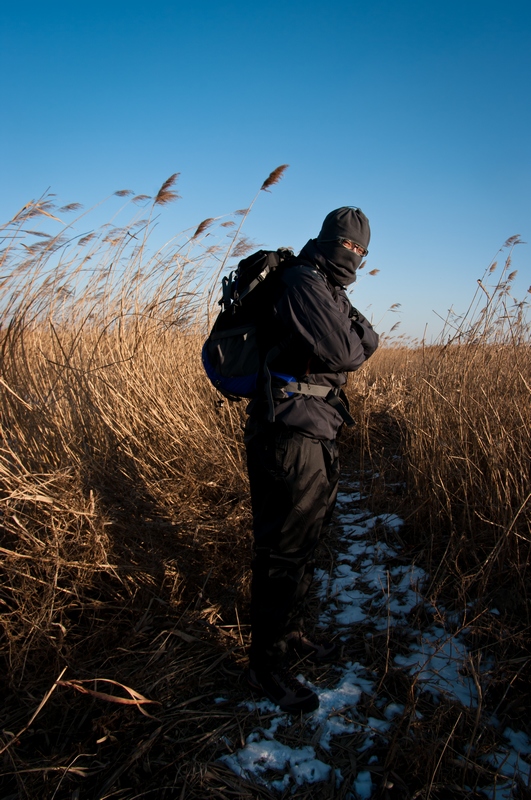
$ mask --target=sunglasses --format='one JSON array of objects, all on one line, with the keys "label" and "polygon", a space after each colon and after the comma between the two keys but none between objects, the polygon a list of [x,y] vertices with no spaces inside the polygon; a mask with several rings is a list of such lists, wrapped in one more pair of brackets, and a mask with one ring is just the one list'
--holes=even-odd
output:
[{"label": "sunglasses", "polygon": [[342,246],[351,251],[363,257],[367,256],[369,251],[365,248],[357,243],[352,241],[341,237],[336,240],[342,245]]}]

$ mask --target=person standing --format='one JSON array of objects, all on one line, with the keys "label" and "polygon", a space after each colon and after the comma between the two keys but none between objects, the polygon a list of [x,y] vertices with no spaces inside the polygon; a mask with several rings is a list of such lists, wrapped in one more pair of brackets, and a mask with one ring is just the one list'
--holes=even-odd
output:
[{"label": "person standing", "polygon": [[[331,519],[337,494],[339,466],[336,437],[344,420],[349,418],[342,389],[347,380],[347,373],[359,369],[378,347],[378,336],[367,319],[350,304],[344,288],[355,281],[360,261],[367,255],[370,235],[369,220],[358,207],[341,207],[328,214],[316,239],[311,239],[284,270],[271,315],[261,334],[262,339],[279,344],[278,355],[268,364],[272,377],[268,398],[265,390],[249,403],[245,439],[253,518],[254,551],[251,590],[251,638],[248,679],[251,688],[264,694],[284,710],[293,713],[313,711],[320,705],[316,693],[296,679],[289,669],[289,652],[321,660],[333,657],[334,643],[315,643],[304,634],[304,606],[313,576],[315,551],[323,529]],[[275,377],[275,373],[294,377],[292,382]]]}]

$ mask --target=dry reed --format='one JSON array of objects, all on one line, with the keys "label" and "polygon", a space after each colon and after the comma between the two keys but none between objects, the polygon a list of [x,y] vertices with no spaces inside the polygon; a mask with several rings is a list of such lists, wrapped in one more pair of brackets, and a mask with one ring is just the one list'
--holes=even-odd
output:
[{"label": "dry reed", "polygon": [[[62,223],[58,215],[80,210],[76,203],[56,209],[53,197],[45,196],[23,207],[2,230],[0,301],[0,479],[2,664],[7,698],[2,719],[3,797],[140,797],[272,797],[264,787],[249,787],[214,761],[229,739],[237,747],[251,714],[234,706],[246,694],[233,669],[245,661],[249,514],[241,445],[242,407],[220,403],[199,367],[202,332],[197,315],[213,300],[220,264],[249,245],[239,233],[251,206],[237,213],[242,222],[207,220],[160,250],[150,251],[151,215],[77,236],[77,222]],[[500,677],[490,703],[505,708],[524,696],[529,594],[529,449],[531,365],[527,305],[510,300],[512,239],[497,286],[488,288],[489,268],[464,319],[449,318],[441,342],[433,347],[385,347],[351,380],[350,393],[359,428],[342,440],[344,460],[362,474],[376,467],[381,478],[371,481],[373,505],[400,510],[407,519],[403,542],[432,574],[432,600],[468,609],[475,600],[473,632],[479,645],[498,657]],[[414,698],[409,682],[390,668],[390,648],[402,646],[398,637],[359,646],[369,666],[381,669],[383,690],[406,707],[383,761],[382,798],[433,797],[465,796],[462,769],[455,762],[479,727],[474,715]],[[125,707],[119,695],[102,707],[95,682],[91,702],[75,693],[89,680],[119,683],[131,697],[159,701],[151,719]],[[346,779],[343,787],[301,787],[296,797],[344,797],[358,769],[351,756],[355,742],[346,739],[334,745],[334,758]],[[234,226],[229,251],[204,244],[200,234],[214,230]],[[152,206],[176,200],[175,174],[162,185]],[[498,629],[485,625],[480,611],[495,602],[503,614]],[[212,708],[212,697],[226,689],[232,692],[233,706]],[[125,190],[115,193],[135,206],[150,198]],[[304,742],[304,725],[295,722],[289,734],[294,745]],[[259,191],[278,183],[286,167],[273,170]],[[494,742],[482,731],[484,752]]]}]

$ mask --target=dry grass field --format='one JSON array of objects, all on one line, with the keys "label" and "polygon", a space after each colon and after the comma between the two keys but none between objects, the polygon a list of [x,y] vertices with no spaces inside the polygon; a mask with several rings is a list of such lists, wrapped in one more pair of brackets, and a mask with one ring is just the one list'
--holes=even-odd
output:
[{"label": "dry grass field", "polygon": [[[241,736],[243,711],[211,705],[212,694],[232,680],[230,669],[245,664],[251,523],[241,441],[242,404],[221,403],[202,373],[200,314],[227,254],[210,231],[235,233],[233,254],[245,253],[239,216],[204,223],[153,254],[148,244],[154,210],[176,197],[171,178],[153,200],[124,196],[124,203],[138,203],[149,215],[121,228],[109,225],[77,239],[72,226],[55,221],[79,210],[74,205],[58,210],[47,196],[27,205],[3,230],[0,278],[0,556],[2,567],[0,589],[2,687],[0,796],[4,798],[273,797],[267,789],[243,783],[216,762],[222,735]],[[371,481],[370,507],[399,513],[406,522],[401,534],[407,553],[430,574],[429,599],[455,610],[469,609],[476,660],[492,656],[494,676],[480,711],[461,715],[458,728],[452,709],[441,706],[426,713],[413,738],[401,729],[387,755],[386,770],[401,777],[393,790],[384,781],[375,798],[475,797],[470,776],[456,769],[450,738],[473,742],[494,710],[529,733],[531,426],[531,345],[526,303],[511,299],[513,238],[504,246],[502,263],[489,269],[465,317],[449,320],[438,345],[389,341],[348,384],[357,427],[341,437],[346,470],[379,475]],[[410,686],[389,673],[387,692],[415,704]],[[375,668],[386,659],[389,640],[367,652]],[[297,789],[296,797],[332,797],[324,789]],[[497,621],[482,612],[494,606],[500,611]],[[425,758],[428,740],[434,757]]]}]

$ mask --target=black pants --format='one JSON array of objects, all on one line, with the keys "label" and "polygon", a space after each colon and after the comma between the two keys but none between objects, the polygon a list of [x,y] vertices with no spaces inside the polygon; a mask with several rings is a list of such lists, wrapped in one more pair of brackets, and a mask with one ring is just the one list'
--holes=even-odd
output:
[{"label": "black pants", "polygon": [[312,581],[314,566],[313,556],[323,528],[330,520],[336,499],[339,475],[339,466],[336,440],[320,440],[305,436],[276,423],[256,426],[249,422],[246,433],[247,464],[250,482],[253,517],[254,557],[252,566],[251,611],[252,641],[250,655],[250,665],[272,664],[281,658],[283,637],[291,630],[301,629],[305,598]]}]

